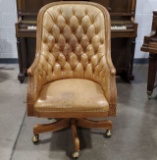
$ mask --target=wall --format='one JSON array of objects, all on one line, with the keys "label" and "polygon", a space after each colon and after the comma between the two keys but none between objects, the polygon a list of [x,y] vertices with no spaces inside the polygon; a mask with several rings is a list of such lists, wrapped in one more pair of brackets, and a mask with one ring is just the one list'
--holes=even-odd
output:
[{"label": "wall", "polygon": [[[17,58],[17,51],[15,33],[15,22],[17,22],[17,21],[16,0],[0,0],[0,58]],[[135,58],[145,58],[149,55],[148,54],[140,51],[141,46],[143,42],[143,36],[149,33],[151,29],[152,17],[152,10],[157,10],[157,0],[137,0],[136,13],[136,17],[135,19],[138,24],[139,24],[138,29],[138,36],[136,40],[136,47]]]},{"label": "wall", "polygon": [[157,0],[137,0],[136,7],[136,15],[135,20],[138,24],[138,35],[136,40],[135,57],[136,58],[146,58],[148,57],[148,53],[143,53],[145,52],[140,51],[140,49],[143,43],[143,39],[144,35],[145,35],[149,34],[151,30],[152,20],[152,12],[153,10],[157,10]]},{"label": "wall", "polygon": [[17,21],[16,6],[16,0],[0,0],[0,58],[17,58],[17,49],[16,45],[15,30],[15,22]]}]

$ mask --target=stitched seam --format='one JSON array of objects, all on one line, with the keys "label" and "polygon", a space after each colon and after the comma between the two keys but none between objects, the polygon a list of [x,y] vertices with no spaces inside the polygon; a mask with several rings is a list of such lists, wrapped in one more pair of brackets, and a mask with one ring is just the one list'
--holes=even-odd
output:
[{"label": "stitched seam", "polygon": [[75,112],[108,112],[108,110],[96,110],[88,111],[84,110],[86,111],[81,110],[71,109],[61,109],[63,110],[55,109],[36,109],[33,111],[38,112],[48,112],[46,111],[51,112],[66,112],[64,111],[68,112],[72,112],[70,111]]}]

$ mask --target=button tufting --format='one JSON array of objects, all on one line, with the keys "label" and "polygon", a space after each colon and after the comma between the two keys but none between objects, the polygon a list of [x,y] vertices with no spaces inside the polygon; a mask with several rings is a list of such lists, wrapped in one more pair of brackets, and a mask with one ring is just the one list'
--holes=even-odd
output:
[{"label": "button tufting", "polygon": [[[96,75],[98,75],[102,68],[100,64],[103,53],[105,50],[105,45],[103,45],[105,40],[103,35],[105,35],[104,30],[101,30],[101,27],[103,27],[103,20],[101,16],[99,16],[99,10],[95,12],[86,8],[86,7],[81,8],[73,7],[64,7],[55,8],[49,10],[47,14],[44,15],[44,24],[48,23],[47,28],[43,27],[42,36],[42,48],[44,55],[44,59],[48,62],[48,66],[41,66],[40,69],[45,71],[46,73],[40,72],[42,76],[49,72],[53,72],[52,76],[47,77],[48,80],[61,78],[68,75],[68,77],[80,77],[80,78],[84,76],[91,79],[96,79]],[[54,21],[50,23],[48,19],[49,19],[50,18]],[[95,75],[94,77],[92,76],[93,72]]]}]

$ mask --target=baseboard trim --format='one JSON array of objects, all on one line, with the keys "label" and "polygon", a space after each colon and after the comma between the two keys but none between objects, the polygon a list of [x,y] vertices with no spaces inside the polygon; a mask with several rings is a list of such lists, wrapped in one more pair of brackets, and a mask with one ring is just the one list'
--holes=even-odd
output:
[{"label": "baseboard trim", "polygon": [[[18,58],[0,58],[0,63],[2,63],[5,64],[3,63],[10,64],[17,64],[18,62]],[[134,64],[148,64],[148,58],[135,58],[134,60]]]},{"label": "baseboard trim", "polygon": [[3,64],[17,64],[18,62],[18,58],[0,58],[0,63]]},{"label": "baseboard trim", "polygon": [[148,64],[148,58],[135,58],[134,60],[134,64]]}]

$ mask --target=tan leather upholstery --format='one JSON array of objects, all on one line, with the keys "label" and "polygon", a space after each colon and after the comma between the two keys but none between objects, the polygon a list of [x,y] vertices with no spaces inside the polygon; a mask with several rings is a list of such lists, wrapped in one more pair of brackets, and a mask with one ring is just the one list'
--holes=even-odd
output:
[{"label": "tan leather upholstery", "polygon": [[[39,97],[34,106],[34,110],[39,113],[40,112],[51,112],[52,117],[68,118],[67,117],[66,112],[73,112],[73,114],[69,116],[72,118],[79,118],[83,112],[85,112],[82,116],[82,118],[87,118],[90,112],[92,113],[95,112],[107,112],[108,114],[109,109],[109,105],[105,97],[104,98],[104,93],[101,87],[98,83],[89,80],[81,79],[61,79],[63,80],[58,80],[51,83],[46,84],[43,88],[39,96]],[[64,112],[61,116],[60,112]]]},{"label": "tan leather upholstery", "polygon": [[[88,110],[90,117],[95,117],[94,109],[97,112],[101,112],[100,116],[114,116],[116,113],[116,95],[115,74],[115,70],[111,61],[110,48],[110,21],[108,13],[103,7],[97,4],[84,2],[63,2],[57,3],[50,4],[40,10],[38,17],[37,36],[37,45],[35,61],[29,69],[28,72],[29,77],[27,102],[28,106],[28,115],[33,116],[45,117],[45,111],[49,112],[53,115],[50,117],[55,117],[56,107],[57,109],[57,118],[61,111],[61,117],[64,110],[69,112],[68,117],[73,117],[73,113],[69,114],[72,110],[84,112]],[[68,88],[71,95],[78,99],[75,101],[69,98]],[[86,99],[81,99],[81,92]],[[59,98],[59,102],[56,102],[55,98]],[[73,85],[76,81],[77,86]],[[51,95],[55,95],[55,97],[51,97]],[[102,103],[98,103],[100,99]],[[59,87],[55,86],[56,83]],[[67,105],[64,105],[66,101]],[[82,91],[84,87],[84,92]],[[52,91],[51,89],[56,89]],[[80,117],[82,117],[80,113]]]},{"label": "tan leather upholstery", "polygon": [[94,3],[82,2],[67,2],[61,2],[51,3],[41,9],[38,15],[37,28],[37,41],[36,56],[34,61],[28,72],[29,79],[28,82],[27,107],[28,115],[31,116],[53,118],[57,118],[56,122],[49,124],[40,124],[35,126],[33,131],[34,133],[33,142],[36,143],[38,141],[39,133],[59,130],[71,126],[75,149],[73,156],[75,158],[79,156],[80,144],[77,133],[76,126],[88,128],[98,128],[107,129],[106,136],[111,137],[112,122],[108,120],[102,121],[94,121],[86,118],[96,118],[114,116],[116,115],[116,100],[117,96],[116,94],[115,71],[111,60],[110,45],[110,20],[109,15],[106,9],[100,5]]}]

